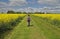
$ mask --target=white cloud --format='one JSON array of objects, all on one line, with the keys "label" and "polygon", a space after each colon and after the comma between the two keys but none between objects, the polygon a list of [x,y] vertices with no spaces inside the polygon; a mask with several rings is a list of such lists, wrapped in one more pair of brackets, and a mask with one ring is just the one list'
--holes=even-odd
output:
[{"label": "white cloud", "polygon": [[60,0],[38,0],[37,2],[41,4],[53,5],[53,6],[56,5],[60,5]]},{"label": "white cloud", "polygon": [[40,12],[40,9],[42,8],[38,8],[26,7],[27,8],[22,8],[15,10],[17,11],[21,11],[24,12],[22,11],[27,12]]},{"label": "white cloud", "polygon": [[8,0],[11,1],[21,1],[25,2],[27,0]]},{"label": "white cloud", "polygon": [[41,10],[44,12],[51,12],[56,13],[60,13],[60,7],[56,7],[58,6],[54,7],[43,7]]},{"label": "white cloud", "polygon": [[4,2],[0,2],[0,7],[11,6],[24,6],[28,3],[27,2],[26,0],[9,0],[9,3]]},{"label": "white cloud", "polygon": [[16,11],[16,9],[12,7],[19,6],[25,6],[27,4],[26,0],[9,0],[9,3],[4,2],[0,2],[0,12],[7,12],[8,10],[12,10]]},{"label": "white cloud", "polygon": [[[44,12],[60,12],[60,1],[58,0],[39,0],[37,1],[39,4],[43,4],[52,5],[49,7],[44,6],[43,8],[37,8],[29,7],[16,9],[9,6],[14,6],[12,7],[16,6],[26,6],[27,2],[26,0],[9,0],[9,3],[1,2],[0,3],[0,12],[5,11],[5,12],[9,10],[20,11],[24,12],[22,11],[29,12],[41,12],[39,11]],[[53,6],[55,7],[52,7]],[[16,7],[16,8],[17,8],[18,7]]]},{"label": "white cloud", "polygon": [[8,4],[4,2],[0,2],[0,7],[6,7],[7,5]]},{"label": "white cloud", "polygon": [[47,12],[60,12],[60,0],[38,0],[37,2],[40,4],[48,5],[50,7],[44,7],[40,10],[42,11]]},{"label": "white cloud", "polygon": [[25,6],[23,5],[27,4],[26,0],[8,0],[10,1],[9,5],[12,6]]}]

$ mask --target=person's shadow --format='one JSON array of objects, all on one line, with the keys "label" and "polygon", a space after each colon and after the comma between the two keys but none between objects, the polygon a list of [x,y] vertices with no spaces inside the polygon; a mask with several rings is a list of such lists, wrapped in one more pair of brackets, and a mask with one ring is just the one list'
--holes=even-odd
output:
[{"label": "person's shadow", "polygon": [[34,25],[31,25],[27,27],[32,27]]},{"label": "person's shadow", "polygon": [[34,25],[29,25],[32,26]]}]

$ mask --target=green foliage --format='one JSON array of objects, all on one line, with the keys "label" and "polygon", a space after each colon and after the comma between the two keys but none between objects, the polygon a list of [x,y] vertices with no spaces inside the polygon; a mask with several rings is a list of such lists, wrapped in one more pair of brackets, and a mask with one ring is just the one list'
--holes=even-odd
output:
[{"label": "green foliage", "polygon": [[55,19],[51,21],[51,24],[55,25],[59,27],[60,27],[60,20],[57,20]]},{"label": "green foliage", "polygon": [[20,17],[20,15],[18,18],[14,20],[12,18],[10,22],[8,22],[0,21],[0,39],[3,39],[4,38],[4,34],[12,30],[15,26],[19,24],[24,17]]},{"label": "green foliage", "polygon": [[7,14],[15,14],[15,12],[13,11],[8,11]]},{"label": "green foliage", "polygon": [[51,20],[50,18],[44,18],[40,17],[41,19],[51,24],[60,28],[60,20],[55,19]]},{"label": "green foliage", "polygon": [[48,19],[36,16],[31,16],[30,14],[31,18],[31,25],[32,25],[34,26],[27,27],[27,23],[26,25],[27,21],[26,23],[26,17],[22,22],[22,23],[18,25],[19,26],[15,28],[12,33],[14,34],[9,36],[12,36],[8,38],[11,39],[60,39],[60,30],[57,30],[59,29],[54,26],[53,28],[53,26],[50,22],[49,24],[47,20],[48,20]]}]

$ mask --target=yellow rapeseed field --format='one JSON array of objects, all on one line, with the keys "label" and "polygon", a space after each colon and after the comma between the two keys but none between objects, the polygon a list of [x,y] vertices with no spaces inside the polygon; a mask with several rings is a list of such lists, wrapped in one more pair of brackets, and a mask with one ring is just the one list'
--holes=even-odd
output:
[{"label": "yellow rapeseed field", "polygon": [[53,19],[60,20],[60,14],[34,14],[34,15],[42,17],[49,18],[53,20]]},{"label": "yellow rapeseed field", "polygon": [[9,22],[10,20],[14,20],[18,18],[19,16],[23,17],[21,16],[25,16],[25,14],[0,14],[0,21]]}]

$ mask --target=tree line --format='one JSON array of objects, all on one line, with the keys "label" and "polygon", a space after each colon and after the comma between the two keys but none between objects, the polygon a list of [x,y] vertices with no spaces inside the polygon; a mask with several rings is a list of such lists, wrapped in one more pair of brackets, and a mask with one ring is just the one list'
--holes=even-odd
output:
[{"label": "tree line", "polygon": [[28,14],[26,13],[33,14],[46,14],[43,12],[19,12],[11,11],[7,11],[7,14]]}]

